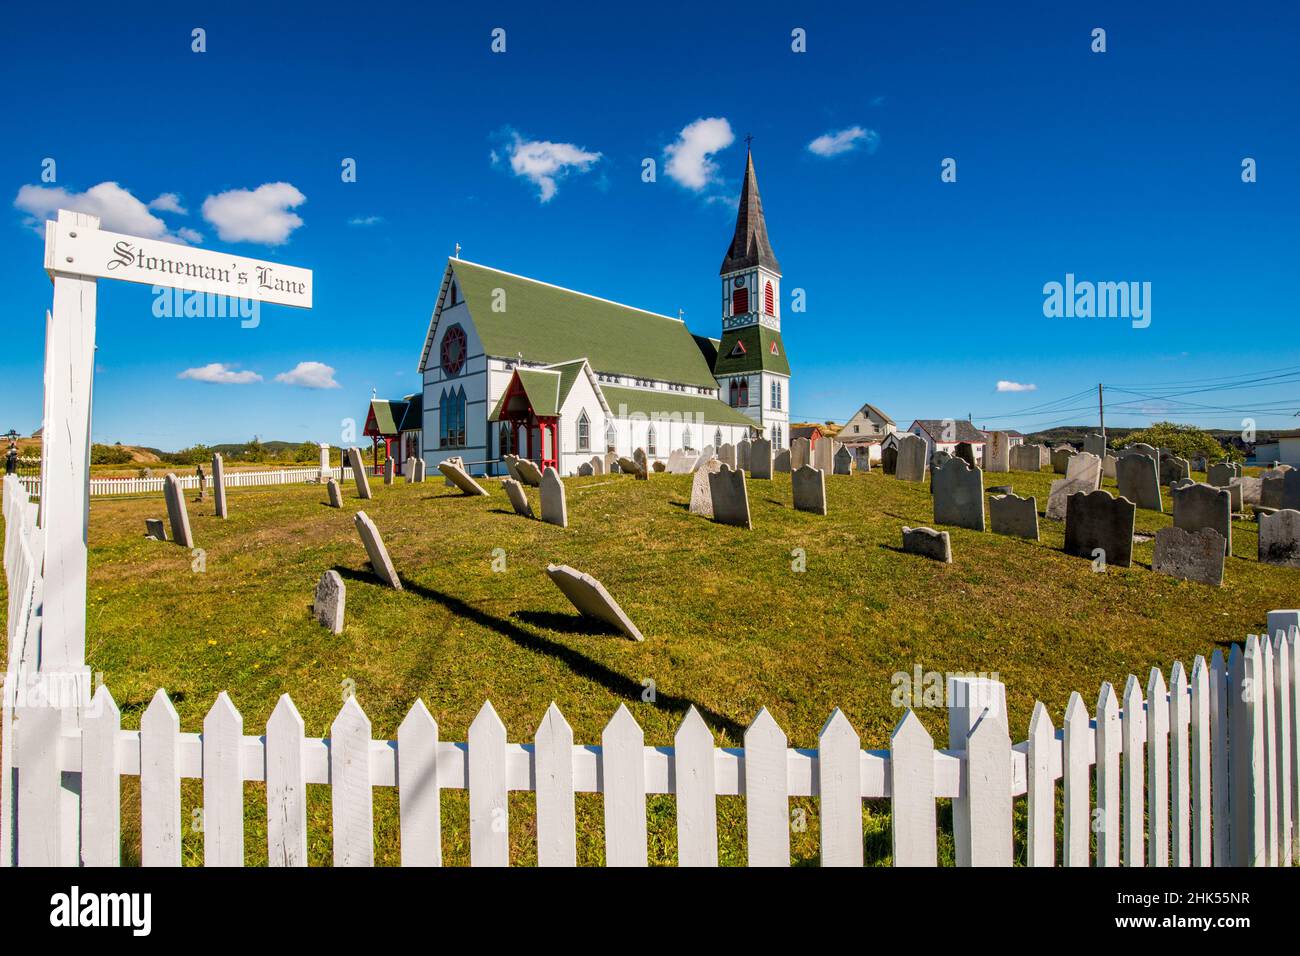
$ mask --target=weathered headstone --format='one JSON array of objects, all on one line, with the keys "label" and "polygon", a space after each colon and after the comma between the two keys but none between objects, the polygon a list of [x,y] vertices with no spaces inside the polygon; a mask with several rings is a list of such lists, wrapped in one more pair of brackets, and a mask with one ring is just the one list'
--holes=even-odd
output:
[{"label": "weathered headstone", "polygon": [[[347,450],[348,462],[353,475],[358,495],[362,500],[369,500],[372,496],[364,463],[362,459],[360,448],[352,447]],[[216,466],[214,461],[214,471]]]},{"label": "weathered headstone", "polygon": [[749,457],[750,467],[750,476],[755,479],[771,479],[773,467],[772,445],[768,439],[758,438],[752,441]]},{"label": "weathered headstone", "polygon": [[1191,458],[1190,462],[1193,472],[1206,472],[1208,467],[1208,459],[1203,455],[1198,455]]},{"label": "weathered headstone", "polygon": [[322,482],[331,475],[330,458],[330,445],[326,443],[319,443],[319,478]]},{"label": "weathered headstone", "polygon": [[1133,453],[1122,455],[1117,462],[1117,482],[1120,495],[1135,503],[1137,507],[1149,510],[1162,511],[1162,502],[1155,459],[1149,455]]},{"label": "weathered headstone", "polygon": [[530,518],[535,517],[523,485],[519,482],[510,478],[506,478],[501,482],[515,513]]},{"label": "weathered headstone", "polygon": [[648,473],[648,457],[645,448],[638,447],[634,449],[632,457],[637,466],[639,473],[643,476]]},{"label": "weathered headstone", "polygon": [[604,474],[613,474],[617,469],[617,463],[618,455],[612,451],[607,451],[604,456]]},{"label": "weathered headstone", "polygon": [[528,459],[520,458],[515,463],[515,470],[518,480],[525,485],[536,487],[540,486],[541,473],[536,463]]},{"label": "weathered headstone", "polygon": [[1300,510],[1300,470],[1288,469],[1283,477],[1283,489],[1280,507],[1286,509],[1293,509]]},{"label": "weathered headstone", "polygon": [[439,464],[439,469],[446,479],[461,491],[465,496],[487,496],[488,492],[483,488],[457,463],[449,460],[445,460]]},{"label": "weathered headstone", "polygon": [[712,458],[716,457],[716,450],[712,444],[708,444],[696,458],[691,470],[693,472],[699,469],[700,466]]},{"label": "weathered headstone", "polygon": [[1218,532],[1210,528],[1191,531],[1175,526],[1170,526],[1158,530],[1155,535],[1154,552],[1152,567],[1153,571],[1181,579],[1217,586],[1222,586],[1225,557],[1225,542]]},{"label": "weathered headstone", "polygon": [[715,457],[701,465],[695,472],[693,477],[689,507],[689,513],[713,518],[712,494],[710,488],[710,476],[720,470],[721,462]]},{"label": "weathered headstone", "polygon": [[1212,529],[1220,535],[1227,553],[1231,553],[1231,493],[1226,489],[1216,488],[1208,484],[1193,483],[1186,486],[1172,488],[1173,525],[1186,531],[1193,532],[1206,528]]},{"label": "weathered headstone", "polygon": [[1167,456],[1161,460],[1161,485],[1170,485],[1175,481],[1181,479],[1189,479],[1191,475],[1190,463],[1185,459],[1172,456]]},{"label": "weathered headstone", "polygon": [[948,461],[953,459],[955,456],[946,451],[938,450],[932,454],[928,464],[929,471],[932,473]]},{"label": "weathered headstone", "polygon": [[1100,459],[1104,459],[1106,455],[1106,438],[1100,434],[1095,433],[1085,434],[1083,451],[1093,455]]},{"label": "weathered headstone", "polygon": [[215,514],[217,518],[226,519],[228,514],[223,457],[218,453],[214,453],[212,460],[212,473]]},{"label": "weathered headstone", "polygon": [[934,517],[935,524],[950,525],[981,531],[985,530],[983,475],[981,469],[971,467],[959,458],[950,458],[933,473],[932,481]]},{"label": "weathered headstone", "polygon": [[796,510],[822,515],[827,515],[824,472],[808,464],[792,472],[792,483],[793,503]]},{"label": "weathered headstone", "polygon": [[1061,521],[1066,519],[1068,510],[1068,500],[1072,495],[1094,491],[1096,487],[1092,481],[1086,478],[1071,478],[1067,477],[1051,481],[1049,495],[1044,517],[1053,520]]},{"label": "weathered headstone", "polygon": [[625,456],[620,456],[618,460],[619,467],[621,472],[628,474],[639,480],[645,480],[647,476],[646,472],[640,463],[634,458],[629,458]]},{"label": "weathered headstone", "polygon": [[744,472],[731,469],[723,463],[717,472],[709,475],[709,485],[712,502],[713,518],[715,522],[747,528],[752,527]]},{"label": "weathered headstone", "polygon": [[165,479],[165,497],[172,540],[186,548],[194,548],[184,496],[178,478],[173,474],[168,474]]},{"label": "weathered headstone", "polygon": [[775,453],[773,460],[773,472],[787,474],[791,473],[791,457],[789,449],[784,449]]},{"label": "weathered headstone", "polygon": [[1046,468],[1050,469],[1052,465],[1051,451],[1046,443],[1040,443],[1035,446],[1039,448],[1040,459],[1039,470]]},{"label": "weathered headstone", "polygon": [[949,533],[928,528],[912,528],[904,526],[902,530],[903,551],[915,554],[944,563],[951,563],[952,559]]},{"label": "weathered headstone", "polygon": [[508,453],[502,456],[502,461],[506,467],[508,475],[512,480],[521,481],[517,467],[519,459],[517,455]]},{"label": "weathered headstone", "polygon": [[1039,472],[1041,465],[1040,445],[1018,445],[1010,447],[1010,471]]},{"label": "weathered headstone", "polygon": [[927,447],[924,439],[914,434],[901,434],[898,443],[898,456],[895,475],[898,480],[921,482],[925,480],[927,453]]},{"label": "weathered headstone", "polygon": [[1269,470],[1260,475],[1260,488],[1259,503],[1266,507],[1278,509],[1283,508],[1284,490],[1286,472]]},{"label": "weathered headstone", "polygon": [[604,475],[606,472],[604,457],[600,456],[593,456],[589,463],[592,475]]},{"label": "weathered headstone", "polygon": [[657,460],[653,462],[652,468],[655,473],[665,473],[667,469],[665,461]]},{"label": "weathered headstone", "polygon": [[736,451],[735,446],[729,443],[724,443],[719,447],[717,456],[721,462],[734,469],[738,468]]},{"label": "weathered headstone", "polygon": [[806,438],[798,438],[791,441],[789,445],[790,459],[790,467],[792,472],[803,466],[811,463],[811,441]]},{"label": "weathered headstone", "polygon": [[557,472],[553,467],[548,466],[543,474],[540,486],[541,509],[543,521],[563,528],[567,526],[567,508],[564,485]]},{"label": "weathered headstone", "polygon": [[881,466],[884,473],[890,475],[895,475],[897,466],[898,456],[898,452],[896,447],[891,446],[882,448],[881,457]]},{"label": "weathered headstone", "polygon": [[416,483],[423,483],[426,478],[426,461],[421,457],[415,459],[415,479]]},{"label": "weathered headstone", "polygon": [[577,473],[579,477],[593,476],[593,465],[589,462],[584,462],[579,465]]},{"label": "weathered headstone", "polygon": [[158,541],[167,541],[168,539],[163,520],[156,518],[145,518],[146,533],[146,537]]},{"label": "weathered headstone", "polygon": [[1132,502],[1123,497],[1116,498],[1105,490],[1095,490],[1088,493],[1073,494],[1068,498],[1067,505],[1064,551],[1068,554],[1089,559],[1102,558],[1105,564],[1120,567],[1131,567],[1134,523],[1136,509]]},{"label": "weathered headstone", "polygon": [[973,443],[964,441],[957,444],[955,450],[955,456],[966,462],[972,468],[978,467],[979,463],[976,459],[975,449]]},{"label": "weathered headstone", "polygon": [[1007,432],[1001,431],[987,432],[985,450],[985,469],[990,473],[1004,473],[1011,470],[1010,445],[1011,436]]},{"label": "weathered headstone", "polygon": [[1038,516],[1035,497],[1022,497],[1011,494],[993,496],[989,500],[989,515],[991,530],[995,533],[1039,540]]},{"label": "weathered headstone", "polygon": [[1091,452],[1082,452],[1071,457],[1067,463],[1066,478],[1084,480],[1092,482],[1092,490],[1100,488],[1102,481],[1102,459]]},{"label": "weathered headstone", "polygon": [[402,471],[404,480],[407,484],[414,483],[415,469],[415,460],[414,456],[408,456],[404,462]]},{"label": "weathered headstone", "polygon": [[402,585],[378,530],[374,523],[364,511],[358,511],[354,517],[355,526],[366,550],[373,570],[383,583],[397,590],[403,590]]},{"label": "weathered headstone", "polygon": [[341,489],[337,480],[331,477],[327,480],[326,484],[329,504],[331,507],[342,508],[342,494]]},{"label": "weathered headstone", "polygon": [[833,465],[833,474],[847,476],[852,475],[854,466],[854,461],[852,453],[846,447],[841,446],[834,456]]},{"label": "weathered headstone", "polygon": [[1113,455],[1107,454],[1103,460],[1102,464],[1103,478],[1107,479],[1116,480],[1117,474],[1117,457]]},{"label": "weathered headstone", "polygon": [[331,633],[336,635],[342,633],[344,627],[346,592],[344,581],[337,571],[331,569],[323,573],[315,589],[313,605],[313,614],[316,620],[328,628]]},{"label": "weathered headstone", "polygon": [[736,446],[736,459],[737,467],[742,470],[749,471],[751,467],[751,460],[750,456],[752,448],[752,443],[750,439],[741,439]]},{"label": "weathered headstone", "polygon": [[1262,505],[1261,497],[1263,481],[1259,477],[1242,476],[1233,478],[1233,481],[1240,489],[1243,504]]},{"label": "weathered headstone", "polygon": [[1067,471],[1069,459],[1077,453],[1073,447],[1066,445],[1059,445],[1051,450],[1051,461],[1053,472],[1057,474],[1065,475]]},{"label": "weathered headstone", "polygon": [[565,565],[551,565],[546,568],[548,576],[582,615],[599,620],[616,628],[626,636],[636,641],[644,640],[640,631],[598,580],[591,576]]},{"label": "weathered headstone", "polygon": [[1232,512],[1235,514],[1243,513],[1243,509],[1242,488],[1235,481],[1224,489],[1229,493]]},{"label": "weathered headstone", "polygon": [[1227,487],[1236,476],[1231,463],[1225,462],[1211,464],[1207,472],[1207,483],[1217,487]]},{"label": "weathered headstone", "polygon": [[828,437],[823,437],[813,446],[811,464],[825,475],[834,474],[834,459],[837,450],[842,447],[839,443]]},{"label": "weathered headstone", "polygon": [[1300,510],[1284,509],[1272,514],[1259,514],[1258,560],[1263,563],[1296,567],[1300,567]]},{"label": "weathered headstone", "polygon": [[395,460],[391,457],[386,457],[384,466],[383,481],[385,485],[393,485],[395,476]]}]

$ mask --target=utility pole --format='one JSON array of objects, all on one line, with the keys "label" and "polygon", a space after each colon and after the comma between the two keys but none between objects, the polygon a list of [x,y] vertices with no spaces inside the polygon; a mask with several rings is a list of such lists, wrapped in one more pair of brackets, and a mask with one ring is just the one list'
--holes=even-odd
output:
[{"label": "utility pole", "polygon": [[1103,387],[1102,383],[1098,383],[1098,390],[1099,410],[1100,432],[1103,440],[1103,444],[1105,443],[1106,435],[1104,419],[1104,410]]}]

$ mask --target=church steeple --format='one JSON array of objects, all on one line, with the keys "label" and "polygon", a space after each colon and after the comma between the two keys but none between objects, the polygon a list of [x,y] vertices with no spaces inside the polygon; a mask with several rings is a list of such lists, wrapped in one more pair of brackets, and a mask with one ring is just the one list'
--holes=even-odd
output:
[{"label": "church steeple", "polygon": [[747,151],[746,169],[740,197],[736,225],[732,241],[720,270],[720,276],[749,268],[762,267],[779,276],[781,272],[768,237],[751,151]]}]

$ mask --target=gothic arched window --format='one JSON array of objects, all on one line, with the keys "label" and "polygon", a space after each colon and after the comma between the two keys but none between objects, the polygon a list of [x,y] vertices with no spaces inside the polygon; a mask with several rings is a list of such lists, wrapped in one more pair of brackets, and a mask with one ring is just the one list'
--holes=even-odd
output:
[{"label": "gothic arched window", "polygon": [[584,409],[580,414],[576,424],[577,438],[577,450],[585,452],[590,450],[590,421]]},{"label": "gothic arched window", "polygon": [[742,407],[749,407],[749,383],[747,378],[740,380],[738,392],[739,398],[738,402],[731,403]]},{"label": "gothic arched window", "polygon": [[739,404],[740,385],[738,380],[732,379],[729,387],[730,405],[734,407]]},{"label": "gothic arched window", "polygon": [[451,391],[442,391],[439,406],[440,447],[464,447],[466,440],[465,410],[466,400],[464,387]]},{"label": "gothic arched window", "polygon": [[715,428],[714,445],[715,450],[721,447],[723,443],[722,438],[722,433],[720,427],[719,428]]},{"label": "gothic arched window", "polygon": [[647,454],[651,456],[657,456],[656,431],[654,425],[649,425],[647,435]]},{"label": "gothic arched window", "polygon": [[684,429],[682,437],[683,448],[689,451],[693,451],[693,438],[691,429],[688,427]]}]

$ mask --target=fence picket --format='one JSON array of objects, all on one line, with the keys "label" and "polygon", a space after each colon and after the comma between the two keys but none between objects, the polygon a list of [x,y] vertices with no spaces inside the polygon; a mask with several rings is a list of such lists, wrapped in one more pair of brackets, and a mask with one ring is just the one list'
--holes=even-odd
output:
[{"label": "fence picket", "polygon": [[1190,756],[1189,752],[1190,702],[1186,675],[1182,664],[1179,660],[1172,666],[1169,690],[1168,722],[1170,761],[1169,787],[1171,802],[1170,824],[1172,865],[1179,867],[1191,866],[1190,819]]},{"label": "fence picket", "polygon": [[677,815],[678,865],[687,867],[718,866],[717,840],[715,763],[713,735],[696,709],[691,705],[674,738],[674,763]]},{"label": "fence picket", "polygon": [[1241,645],[1233,643],[1228,654],[1227,710],[1228,739],[1227,743],[1228,771],[1230,779],[1229,810],[1229,854],[1233,866],[1249,866],[1249,831],[1251,824],[1249,781],[1248,775],[1250,771],[1249,748],[1245,745],[1246,737],[1245,697],[1248,691],[1245,683],[1244,662]]},{"label": "fence picket", "polygon": [[969,801],[972,822],[970,853],[970,865],[1009,867],[1013,862],[1011,777],[1012,757],[1009,735],[998,714],[988,709],[972,729],[967,742]]},{"label": "fence picket", "polygon": [[1062,737],[1062,763],[1064,832],[1063,837],[1063,864],[1068,867],[1089,867],[1091,822],[1090,809],[1090,776],[1092,737],[1088,712],[1080,694],[1072,691],[1065,713]]},{"label": "fence picket", "polygon": [[764,706],[744,733],[744,773],[743,780],[746,808],[748,862],[750,866],[767,866],[788,867],[790,862],[789,811],[789,775],[786,736],[768,710]]},{"label": "fence picket", "polygon": [[606,850],[607,866],[648,866],[648,858],[645,785],[644,733],[626,707],[622,703],[602,732],[601,767],[604,803]]},{"label": "fence picket", "polygon": [[243,781],[241,763],[243,727],[242,716],[237,712],[225,691],[221,691],[204,720],[202,739],[202,753],[204,866],[243,866]]},{"label": "fence picket", "polygon": [[893,729],[890,742],[890,775],[893,866],[937,866],[937,826],[934,775],[934,740],[910,707]]},{"label": "fence picket", "polygon": [[333,833],[333,858],[335,866],[373,866],[374,856],[373,825],[373,799],[370,774],[371,724],[354,695],[348,696],[331,726],[329,746],[329,771]]},{"label": "fence picket", "polygon": [[265,766],[267,801],[267,823],[268,865],[274,867],[305,867],[307,863],[306,791],[303,757],[304,722],[288,694],[282,694],[267,723],[266,732]]},{"label": "fence picket", "polygon": [[1262,866],[1267,864],[1266,831],[1266,812],[1265,737],[1263,695],[1258,692],[1263,676],[1263,658],[1258,637],[1249,634],[1241,659],[1242,689],[1241,736],[1240,747],[1233,743],[1230,759],[1237,758],[1240,765],[1243,790],[1243,838],[1241,842],[1241,866]]},{"label": "fence picket", "polygon": [[437,724],[421,699],[417,699],[398,728],[397,770],[398,774],[401,866],[441,866],[440,786],[438,762],[439,736]]},{"label": "fence picket", "polygon": [[1291,851],[1293,863],[1300,857],[1300,630],[1293,626],[1288,629],[1286,641],[1288,645],[1290,692],[1291,736],[1290,764],[1292,835]]},{"label": "fence picket", "polygon": [[179,718],[165,691],[159,688],[141,719],[140,734],[141,858],[143,866],[181,866],[180,742]]},{"label": "fence picket", "polygon": [[1114,867],[1120,864],[1120,837],[1121,827],[1120,774],[1121,730],[1117,700],[1113,687],[1109,682],[1104,682],[1101,688],[1096,710],[1096,782],[1097,806],[1097,867]]},{"label": "fence picket", "polygon": [[1284,633],[1278,632],[1273,638],[1275,687],[1277,790],[1280,819],[1278,836],[1279,854],[1277,865],[1289,867],[1293,864],[1294,822],[1292,803],[1294,798],[1292,780],[1291,750],[1293,712],[1291,706],[1291,672],[1290,649]]},{"label": "fence picket", "polygon": [[19,810],[16,830],[18,865],[26,867],[54,867],[62,865],[61,776],[59,768],[59,743],[62,725],[62,712],[54,706],[16,706],[15,716],[18,781],[13,797]]},{"label": "fence picket", "polygon": [[1211,739],[1211,790],[1212,866],[1231,866],[1231,800],[1232,782],[1228,760],[1228,728],[1230,721],[1228,685],[1228,668],[1221,649],[1213,652],[1208,678]]},{"label": "fence picket", "polygon": [[818,739],[818,785],[820,800],[821,866],[862,866],[864,861],[861,784],[861,750],[859,737],[842,711],[837,707],[823,726]]},{"label": "fence picket", "polygon": [[556,704],[552,701],[535,733],[534,754],[535,765],[538,860],[540,866],[567,867],[576,866],[576,820],[573,757],[574,740],[572,729]]},{"label": "fence picket", "polygon": [[1259,640],[1261,663],[1260,679],[1257,683],[1257,697],[1263,728],[1263,751],[1262,755],[1264,800],[1265,866],[1277,866],[1280,816],[1276,753],[1276,708],[1272,642],[1265,633]]},{"label": "fence picket", "polygon": [[1211,790],[1211,714],[1210,671],[1203,655],[1197,655],[1193,665],[1191,681],[1191,707],[1190,711],[1191,733],[1190,745],[1191,753],[1191,844],[1192,866],[1209,867],[1213,864]]},{"label": "fence picket", "polygon": [[1169,775],[1168,771],[1169,725],[1169,705],[1164,677],[1159,669],[1153,668],[1149,677],[1147,689],[1147,707],[1145,715],[1147,744],[1147,824],[1148,828],[1147,865],[1153,867],[1167,867],[1169,857]]},{"label": "fence picket", "polygon": [[509,828],[506,763],[506,728],[489,701],[485,701],[468,730],[468,766],[471,866],[509,866]]},{"label": "fence picket", "polygon": [[1123,859],[1125,867],[1144,866],[1144,802],[1143,777],[1145,724],[1142,692],[1135,675],[1130,674],[1124,691],[1122,721],[1122,751]]},{"label": "fence picket", "polygon": [[120,763],[118,745],[121,724],[120,711],[107,687],[102,684],[96,691],[83,720],[81,739],[81,859],[83,866],[104,867],[120,865]]},{"label": "fence picket", "polygon": [[1054,756],[1060,749],[1049,713],[1041,702],[1036,702],[1029,728],[1027,762],[1028,806],[1028,831],[1027,836],[1028,866],[1051,867],[1055,865],[1055,789]]}]

